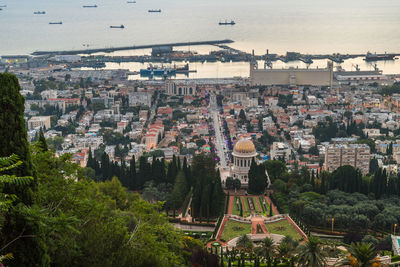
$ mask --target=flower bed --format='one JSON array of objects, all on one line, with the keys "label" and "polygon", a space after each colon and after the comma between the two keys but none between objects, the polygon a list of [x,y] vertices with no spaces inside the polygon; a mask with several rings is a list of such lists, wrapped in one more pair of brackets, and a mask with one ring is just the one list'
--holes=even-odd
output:
[{"label": "flower bed", "polygon": [[254,202],[252,198],[248,197],[246,198],[247,200],[250,211],[254,211],[255,209]]}]

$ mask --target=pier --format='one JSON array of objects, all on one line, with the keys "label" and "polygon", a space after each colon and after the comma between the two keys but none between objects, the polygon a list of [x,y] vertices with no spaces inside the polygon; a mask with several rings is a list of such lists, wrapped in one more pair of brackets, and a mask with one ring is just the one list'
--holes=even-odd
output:
[{"label": "pier", "polygon": [[216,45],[233,43],[234,41],[227,39],[223,40],[204,41],[192,42],[183,42],[173,43],[161,44],[145,45],[133,46],[115,47],[105,48],[87,49],[75,50],[53,51],[36,51],[31,54],[37,56],[60,55],[73,55],[82,54],[105,53],[109,53],[117,51],[132,50],[144,49],[148,49],[160,47],[170,47],[189,46],[212,45]]}]

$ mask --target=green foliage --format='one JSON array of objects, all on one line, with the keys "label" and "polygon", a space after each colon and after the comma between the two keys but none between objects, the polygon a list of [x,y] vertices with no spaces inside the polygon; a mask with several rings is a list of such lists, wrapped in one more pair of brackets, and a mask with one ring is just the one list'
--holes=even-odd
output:
[{"label": "green foliage", "polygon": [[278,106],[285,108],[290,105],[293,105],[293,95],[291,94],[286,95],[280,94],[279,93],[278,102]]},{"label": "green foliage", "polygon": [[81,168],[70,162],[70,155],[64,155],[57,159],[49,152],[34,155],[34,161],[39,174],[39,190],[35,198],[38,206],[42,207],[45,220],[52,223],[46,223],[42,233],[46,238],[45,243],[48,244],[51,264],[55,266],[182,266],[183,262],[181,247],[181,235],[168,223],[165,213],[160,213],[162,203],[151,204],[141,199],[139,195],[127,192],[116,178],[102,183],[96,183],[85,177]]},{"label": "green foliage", "polygon": [[345,258],[341,261],[339,266],[349,265],[361,267],[369,267],[373,266],[374,263],[379,263],[376,259],[377,253],[372,245],[368,243],[353,243],[347,248],[350,255],[350,257]]},{"label": "green foliage", "polygon": [[302,245],[299,246],[298,251],[298,263],[302,266],[318,267],[322,266],[326,266],[326,259],[327,254],[322,250],[320,241],[317,237],[310,236],[306,243]]},{"label": "green foliage", "polygon": [[211,155],[199,154],[194,157],[193,160],[191,176],[194,182],[193,187],[192,214],[196,217],[205,218],[217,217],[223,211],[225,195],[222,189],[221,181],[219,173],[215,171],[215,163],[214,159]]},{"label": "green foliage", "polygon": [[38,143],[37,141],[37,145],[42,152],[44,152],[48,150],[48,148],[46,140],[44,136],[43,131],[40,131]]},{"label": "green foliage", "polygon": [[172,191],[171,194],[168,206],[174,209],[177,209],[181,207],[183,203],[188,192],[188,188],[185,176],[183,172],[184,171],[179,171],[179,172],[175,180],[175,183]]},{"label": "green foliage", "polygon": [[6,183],[1,186],[1,192],[2,196],[12,195],[16,196],[9,199],[14,202],[8,202],[9,206],[8,212],[1,214],[0,248],[10,253],[15,257],[11,266],[32,266],[37,265],[44,266],[48,265],[47,247],[43,240],[41,233],[41,227],[39,222],[31,220],[31,216],[26,215],[22,210],[30,209],[33,202],[33,195],[37,188],[37,183],[35,174],[32,164],[24,118],[24,98],[20,93],[21,88],[15,75],[6,73],[0,75],[0,157],[7,157],[13,154],[17,155],[19,159],[22,163],[16,168],[9,169],[6,174],[12,177],[34,177],[30,183],[23,183],[15,184],[6,176],[2,179]]},{"label": "green foliage", "polygon": [[286,171],[286,165],[282,161],[276,160],[266,160],[268,161],[264,161],[263,164],[264,165],[272,182],[276,179],[280,178],[282,174],[284,174]]},{"label": "green foliage", "polygon": [[245,234],[244,234],[240,236],[236,243],[236,247],[243,251],[250,252],[253,248],[253,244],[249,237]]},{"label": "green foliage", "polygon": [[[18,156],[14,154],[8,157],[0,157],[0,187],[1,189],[6,185],[27,186],[34,179],[30,176],[22,177],[18,177],[15,175],[9,175],[10,171],[19,167],[23,164],[22,161],[18,160]],[[0,192],[0,212],[6,212],[10,209],[12,204],[18,197],[17,195],[4,193],[2,189]]]},{"label": "green foliage", "polygon": [[264,192],[265,188],[267,185],[267,178],[265,172],[265,166],[261,164],[262,165],[258,165],[253,158],[251,164],[248,175],[248,188],[247,192],[251,194],[261,194]]},{"label": "green foliage", "polygon": [[332,189],[337,189],[350,193],[357,192],[361,192],[362,182],[362,175],[360,171],[349,165],[345,165],[338,168],[332,173],[330,180],[329,187]]},{"label": "green foliage", "polygon": [[395,83],[391,86],[387,86],[382,88],[379,92],[380,94],[385,96],[388,95],[390,96],[391,95],[400,93],[400,83],[396,82],[398,83]]}]

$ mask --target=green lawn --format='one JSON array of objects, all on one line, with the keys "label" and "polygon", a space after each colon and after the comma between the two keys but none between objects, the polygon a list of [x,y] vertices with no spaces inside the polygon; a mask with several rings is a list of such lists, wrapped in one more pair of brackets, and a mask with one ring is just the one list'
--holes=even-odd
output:
[{"label": "green lawn", "polygon": [[276,234],[278,234],[286,236],[290,236],[295,239],[298,240],[302,239],[301,235],[297,232],[295,228],[286,220],[282,220],[280,221],[271,223],[267,223],[265,224],[269,233]]},{"label": "green lawn", "polygon": [[244,212],[248,213],[249,211],[250,213],[250,209],[248,204],[247,199],[246,197],[241,197],[241,198],[244,203],[245,208]]},{"label": "green lawn", "polygon": [[251,232],[251,224],[249,224],[241,223],[229,220],[228,220],[225,226],[221,239],[228,241],[238,236],[245,234],[250,234]]},{"label": "green lawn", "polygon": [[240,207],[238,210],[237,206],[236,201],[239,200],[239,205],[241,205],[240,199],[241,198],[235,197],[232,204],[232,214],[235,215],[240,215]]},{"label": "green lawn", "polygon": [[262,211],[261,204],[260,202],[260,206],[259,204],[258,206],[257,197],[253,197],[253,202],[255,207],[255,211],[261,213]]}]

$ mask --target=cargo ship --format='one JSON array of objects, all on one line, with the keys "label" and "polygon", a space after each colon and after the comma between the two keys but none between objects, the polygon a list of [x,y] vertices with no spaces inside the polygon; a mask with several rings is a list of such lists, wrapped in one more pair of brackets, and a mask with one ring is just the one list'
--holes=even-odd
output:
[{"label": "cargo ship", "polygon": [[46,14],[46,12],[44,11],[35,11],[37,12],[33,12],[33,14],[40,15]]},{"label": "cargo ship", "polygon": [[83,8],[96,8],[99,6],[95,5],[83,5]]},{"label": "cargo ship", "polygon": [[395,55],[393,54],[380,54],[372,53],[368,52],[366,55],[365,60],[368,61],[372,61],[389,60],[394,60]]},{"label": "cargo ship", "polygon": [[153,10],[148,10],[149,13],[161,13],[161,9],[151,9]]},{"label": "cargo ship", "polygon": [[145,69],[141,69],[140,71],[140,75],[143,76],[147,77],[158,76],[174,76],[176,73],[176,69],[168,67],[164,67],[162,66],[160,67],[151,65]]},{"label": "cargo ship", "polygon": [[128,4],[132,4],[137,2],[136,1],[127,1]]},{"label": "cargo ship", "polygon": [[235,25],[236,23],[232,20],[229,22],[225,20],[225,22],[219,22],[219,25]]},{"label": "cargo ship", "polygon": [[60,25],[63,23],[61,22],[49,22],[50,25]]},{"label": "cargo ship", "polygon": [[125,28],[124,25],[119,25],[121,26],[110,26],[110,28],[114,28],[123,29]]}]

